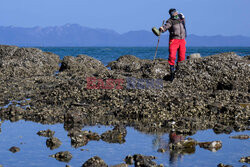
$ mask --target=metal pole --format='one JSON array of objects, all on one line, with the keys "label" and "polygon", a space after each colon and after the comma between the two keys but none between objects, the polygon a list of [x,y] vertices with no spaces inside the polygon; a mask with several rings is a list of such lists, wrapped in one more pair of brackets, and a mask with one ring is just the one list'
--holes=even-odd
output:
[{"label": "metal pole", "polygon": [[[155,61],[155,60],[157,53],[160,40],[161,32],[160,30],[160,34],[158,38],[158,42],[157,45],[156,50],[153,61]],[[162,25],[163,26],[165,22],[165,21],[164,19]]]}]

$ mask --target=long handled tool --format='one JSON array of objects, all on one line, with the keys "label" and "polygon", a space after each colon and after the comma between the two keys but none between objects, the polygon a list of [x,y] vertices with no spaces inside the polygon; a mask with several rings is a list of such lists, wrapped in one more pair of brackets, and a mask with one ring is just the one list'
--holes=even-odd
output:
[{"label": "long handled tool", "polygon": [[[155,30],[155,28],[153,28],[153,32],[158,36],[158,41],[157,45],[156,50],[153,61],[155,62],[155,60],[157,53],[160,40],[160,37],[162,32],[160,31],[156,33]],[[164,19],[162,25],[163,26],[165,22],[165,21]]]}]

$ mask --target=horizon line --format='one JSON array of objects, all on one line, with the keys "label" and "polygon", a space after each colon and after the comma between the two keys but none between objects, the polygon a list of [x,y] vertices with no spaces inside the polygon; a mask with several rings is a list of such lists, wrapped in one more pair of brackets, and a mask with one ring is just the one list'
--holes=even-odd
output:
[{"label": "horizon line", "polygon": [[[154,48],[157,46],[29,46],[15,45],[11,45],[14,46],[21,47],[28,48],[26,47],[33,48],[31,47],[38,48],[46,48],[44,47],[49,48]],[[222,48],[236,48],[234,47],[241,48],[250,48],[250,46],[186,46],[188,49],[188,47],[193,48],[193,47],[198,48],[219,48],[217,47]],[[159,46],[159,48],[168,48],[168,46]],[[0,45],[2,45],[1,43]],[[9,46],[11,46],[10,44]]]},{"label": "horizon line", "polygon": [[[71,26],[75,25],[79,26],[83,28],[86,28],[98,30],[105,30],[112,31],[120,35],[123,35],[130,32],[138,32],[142,31],[151,32],[151,31],[146,29],[134,30],[129,30],[123,33],[117,32],[116,30],[107,28],[100,28],[84,26],[80,24],[76,23],[65,23],[67,24],[59,25],[42,26],[29,26],[31,27],[19,26],[10,25],[8,26],[4,25],[0,25],[0,27],[4,27],[9,28],[7,27],[14,28],[42,28],[40,29],[46,28],[50,28],[51,26],[51,28],[67,26]],[[192,35],[202,37],[214,37],[218,36],[225,37],[246,37],[250,38],[250,36],[246,35],[225,35],[221,34],[209,35],[198,35],[194,33],[190,33],[189,35]],[[164,36],[166,35],[165,33]]]}]

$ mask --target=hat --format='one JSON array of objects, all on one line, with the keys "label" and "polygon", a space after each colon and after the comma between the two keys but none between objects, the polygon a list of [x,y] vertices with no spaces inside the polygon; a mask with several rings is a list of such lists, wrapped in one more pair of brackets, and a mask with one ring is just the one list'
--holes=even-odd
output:
[{"label": "hat", "polygon": [[178,11],[174,8],[171,8],[169,11],[169,13],[171,16],[176,12]]}]

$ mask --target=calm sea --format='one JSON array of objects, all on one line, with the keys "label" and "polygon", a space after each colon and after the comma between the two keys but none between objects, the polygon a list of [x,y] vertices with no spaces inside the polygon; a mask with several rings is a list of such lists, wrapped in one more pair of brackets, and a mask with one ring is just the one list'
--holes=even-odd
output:
[{"label": "calm sea", "polygon": [[[76,56],[79,54],[85,54],[89,56],[93,57],[101,61],[106,65],[110,62],[115,60],[121,56],[124,55],[133,55],[142,59],[153,59],[155,52],[156,48],[154,47],[40,47],[38,48],[44,51],[51,52],[52,52],[60,56],[62,60],[63,56]],[[188,47],[187,50],[186,55],[189,55],[193,53],[200,53],[202,57],[203,56],[207,56],[225,52],[234,52],[241,56],[250,55],[250,47]],[[168,57],[168,47],[160,47],[157,54],[157,58],[163,58],[167,59]]]}]

